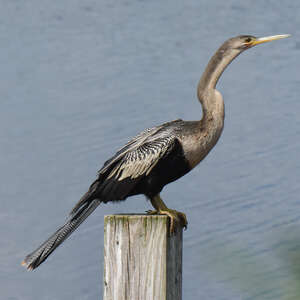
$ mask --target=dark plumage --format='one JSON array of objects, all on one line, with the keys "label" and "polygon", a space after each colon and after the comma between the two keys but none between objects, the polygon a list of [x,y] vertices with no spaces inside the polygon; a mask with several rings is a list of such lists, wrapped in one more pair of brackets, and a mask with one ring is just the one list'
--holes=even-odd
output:
[{"label": "dark plumage", "polygon": [[97,178],[71,211],[69,220],[38,248],[26,257],[23,263],[28,269],[33,269],[40,265],[96,208],[101,203],[124,200],[129,196],[143,194],[150,199],[155,211],[149,213],[167,214],[170,218],[170,232],[175,231],[175,225],[187,226],[187,221],[184,214],[168,208],[160,198],[159,194],[165,185],[183,176],[198,164],[209,152],[217,142],[223,130],[224,118],[224,103],[221,95],[215,88],[218,80],[227,65],[238,55],[243,51],[259,43],[287,36],[276,36],[258,39],[252,36],[240,36],[228,40],[223,44],[209,62],[198,86],[198,97],[203,109],[203,118],[199,121],[188,121],[176,120],[144,131],[131,140],[110,159],[106,162],[99,172]]},{"label": "dark plumage", "polygon": [[[184,124],[183,120],[177,120],[145,131],[133,139],[112,158],[104,164],[103,168],[99,172],[99,176],[98,180],[99,184],[98,193],[97,197],[101,198],[104,202],[120,200],[124,200],[126,197],[138,194],[143,194],[151,198],[160,192],[165,185],[181,177],[191,169],[184,156],[182,147],[177,137],[177,131],[181,131]],[[171,167],[174,172],[169,172]]]},{"label": "dark plumage", "polygon": [[[191,169],[184,157],[182,146],[176,137],[176,133],[181,131],[184,123],[182,120],[176,120],[144,131],[131,140],[110,159],[104,163],[104,166],[99,170],[97,180],[93,182],[88,191],[78,202],[72,210],[70,214],[70,219],[60,228],[44,243],[32,253],[27,256],[23,262],[29,269],[34,269],[40,264],[88,217],[101,202],[106,203],[110,201],[117,201],[124,200],[129,196],[140,194],[144,194],[150,199],[159,193],[165,185],[181,177]],[[168,171],[172,168],[173,172]]]}]

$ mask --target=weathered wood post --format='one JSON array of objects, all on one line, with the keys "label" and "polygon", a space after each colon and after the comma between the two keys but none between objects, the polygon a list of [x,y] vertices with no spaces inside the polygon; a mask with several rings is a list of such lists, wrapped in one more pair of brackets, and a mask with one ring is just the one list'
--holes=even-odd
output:
[{"label": "weathered wood post", "polygon": [[104,235],[104,295],[103,300],[182,300],[182,229],[178,229],[176,234],[170,237],[168,230],[169,226],[169,221],[167,216],[159,215],[111,215],[105,216]]}]

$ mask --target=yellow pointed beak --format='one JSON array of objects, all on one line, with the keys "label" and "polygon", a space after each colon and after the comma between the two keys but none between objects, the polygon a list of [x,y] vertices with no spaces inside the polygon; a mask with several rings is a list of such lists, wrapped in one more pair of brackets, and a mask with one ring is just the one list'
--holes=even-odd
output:
[{"label": "yellow pointed beak", "polygon": [[253,46],[263,43],[264,43],[280,39],[289,37],[291,35],[289,34],[283,34],[281,35],[277,35],[264,37],[258,38],[251,42],[250,45]]}]

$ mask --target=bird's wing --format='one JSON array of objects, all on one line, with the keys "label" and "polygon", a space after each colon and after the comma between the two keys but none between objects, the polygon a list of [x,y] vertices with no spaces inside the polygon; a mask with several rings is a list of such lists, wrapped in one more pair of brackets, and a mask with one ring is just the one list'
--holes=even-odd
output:
[{"label": "bird's wing", "polygon": [[124,179],[129,178],[133,179],[143,175],[148,175],[162,157],[171,150],[174,144],[175,137],[171,135],[164,135],[156,138],[154,137],[146,139],[143,143],[139,144],[131,149],[125,153],[117,164],[112,169],[106,179],[113,178],[121,181]]},{"label": "bird's wing", "polygon": [[149,174],[162,158],[169,154],[176,144],[177,139],[174,133],[178,121],[174,121],[145,131],[132,140],[120,150],[117,153],[113,158],[106,162],[102,169],[99,172],[99,176],[97,180],[100,184],[98,189],[99,197],[103,202],[119,200],[125,199],[133,190],[140,180]]},{"label": "bird's wing", "polygon": [[172,124],[176,124],[179,120],[176,120],[144,131],[131,140],[110,159],[105,163],[98,173],[98,178],[90,187],[88,192],[80,199],[71,212],[71,215],[75,214],[82,205],[88,200],[92,198],[98,198],[105,202],[113,200],[120,200],[126,198],[129,193],[143,176],[149,174],[161,158],[171,150],[175,144],[176,137],[172,133]]},{"label": "bird's wing", "polygon": [[99,198],[104,202],[122,200],[126,198],[133,191],[136,186],[144,177],[148,175],[161,159],[171,151],[176,143],[176,137],[173,135],[160,135],[161,136],[155,138],[153,137],[149,138],[141,144],[139,144],[127,151],[116,160],[104,174],[99,174],[99,182],[101,182],[99,192]]},{"label": "bird's wing", "polygon": [[[106,161],[103,166],[98,172],[99,176],[103,175],[111,170],[114,165],[122,160],[123,162],[125,157],[131,159],[134,155],[135,151],[142,153],[150,148],[146,145],[157,139],[162,139],[171,133],[169,133],[171,125],[181,122],[183,121],[179,119],[171,122],[162,124],[162,125],[147,129],[142,132],[136,136],[128,142],[120,149],[116,153],[113,157]],[[145,144],[144,148],[142,146]]]}]

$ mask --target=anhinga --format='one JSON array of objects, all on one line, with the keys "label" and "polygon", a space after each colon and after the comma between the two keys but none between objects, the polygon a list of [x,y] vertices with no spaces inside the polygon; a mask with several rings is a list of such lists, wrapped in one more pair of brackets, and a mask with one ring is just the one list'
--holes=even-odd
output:
[{"label": "anhinga", "polygon": [[202,107],[203,115],[201,121],[190,121],[176,120],[144,131],[131,140],[110,159],[106,162],[99,172],[98,177],[71,211],[69,220],[38,248],[26,257],[22,264],[31,270],[37,267],[81,224],[96,208],[99,204],[111,201],[125,200],[128,196],[143,194],[149,199],[155,210],[147,213],[154,214],[164,214],[170,216],[170,233],[174,232],[175,225],[188,226],[185,214],[168,208],[160,197],[160,193],[165,185],[180,178],[194,168],[209,152],[217,142],[223,130],[224,118],[224,104],[221,94],[216,89],[216,85],[220,76],[233,59],[245,50],[259,44],[287,37],[290,35],[278,35],[260,38],[247,35],[243,35],[229,39],[221,46],[210,60],[201,78],[198,86],[197,95]]}]

